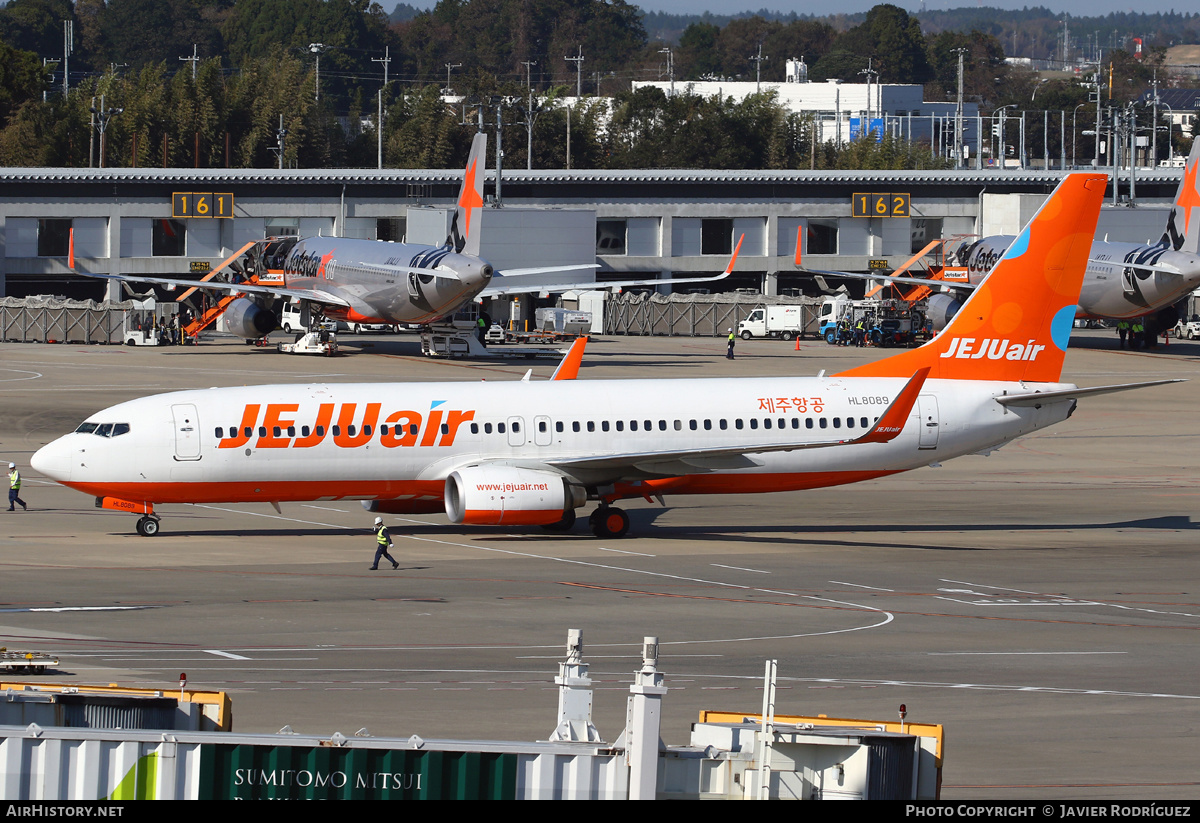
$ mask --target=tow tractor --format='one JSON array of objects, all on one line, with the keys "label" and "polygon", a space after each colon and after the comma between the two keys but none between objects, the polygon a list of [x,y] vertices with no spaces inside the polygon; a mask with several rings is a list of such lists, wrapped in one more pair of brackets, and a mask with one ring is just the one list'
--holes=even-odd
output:
[{"label": "tow tractor", "polygon": [[279,343],[277,347],[278,351],[283,353],[332,356],[338,353],[338,346],[336,333],[324,328],[297,335],[294,341],[290,343]]}]

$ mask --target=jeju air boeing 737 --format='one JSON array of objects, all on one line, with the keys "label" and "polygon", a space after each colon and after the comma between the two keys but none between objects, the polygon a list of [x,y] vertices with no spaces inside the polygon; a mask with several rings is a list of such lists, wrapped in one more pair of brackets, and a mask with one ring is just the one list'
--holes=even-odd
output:
[{"label": "jeju air boeing 737", "polygon": [[[336,237],[270,238],[247,245],[215,269],[206,280],[80,272],[95,278],[212,290],[239,296],[223,311],[226,330],[248,339],[259,338],[277,328],[274,301],[280,297],[305,305],[316,314],[353,324],[428,324],[449,316],[472,299],[514,294],[659,284],[655,279],[595,281],[593,264],[496,270],[480,254],[480,228],[486,163],[486,133],[474,137],[448,237],[442,246]],[[714,282],[729,276],[728,272],[716,276],[673,279],[672,284]],[[228,269],[242,275],[236,283],[212,277]],[[539,276],[559,272],[565,273],[559,282],[548,283]]]},{"label": "jeju air boeing 737", "polygon": [[827,377],[574,381],[583,344],[580,340],[550,381],[251,386],[175,392],[124,402],[91,416],[78,429],[41,448],[31,460],[36,471],[96,498],[99,506],[141,514],[137,529],[143,536],[159,532],[155,504],[360,499],[369,510],[385,513],[445,512],[454,524],[540,526],[559,531],[573,526],[576,508],[597,502],[589,524],[598,537],[625,535],[630,521],[616,501],[679,494],[763,493],[824,487],[882,477],[966,454],[984,453],[1071,416],[1080,397],[1172,381],[1080,388],[1059,379],[1106,177],[1074,173],[1061,184],[943,333],[922,347]]}]

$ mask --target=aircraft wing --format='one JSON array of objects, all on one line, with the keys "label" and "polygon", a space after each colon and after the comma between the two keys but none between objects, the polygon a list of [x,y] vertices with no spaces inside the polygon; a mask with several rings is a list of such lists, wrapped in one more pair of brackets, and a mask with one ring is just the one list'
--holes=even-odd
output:
[{"label": "aircraft wing", "polygon": [[804,272],[808,273],[880,282],[884,284],[895,283],[923,286],[933,288],[943,286],[959,289],[970,290],[976,289],[978,285],[962,281],[944,280],[936,280],[927,278],[896,276],[885,274],[859,273],[839,271],[819,270],[805,268]]},{"label": "aircraft wing", "polygon": [[1183,276],[1182,272],[1158,266],[1128,262],[1117,260],[1106,260],[1093,258],[1089,258],[1087,263],[1092,264],[1106,265],[1118,269],[1131,268],[1163,274],[1179,276]]},{"label": "aircraft wing", "polygon": [[548,465],[569,473],[574,470],[618,472],[626,471],[667,476],[696,473],[751,465],[749,455],[871,443],[886,443],[900,434],[931,369],[924,366],[913,375],[885,410],[873,427],[857,437],[802,443],[791,442],[638,452],[597,456],[571,457],[546,461]]},{"label": "aircraft wing", "polygon": [[[552,283],[538,282],[520,282],[521,274],[514,275],[508,271],[497,274],[478,296],[483,297],[494,297],[510,294],[544,292],[558,292],[580,290],[603,289],[618,287],[672,285],[690,283],[710,283],[722,280],[729,276],[728,272],[708,277],[660,279],[636,279],[617,281],[597,281],[590,277],[585,280],[560,280]],[[597,266],[588,266],[575,267],[556,267],[545,270],[549,272],[570,270],[570,268],[593,269]],[[532,273],[537,270],[525,270],[525,273]]]},{"label": "aircraft wing", "polygon": [[261,294],[292,299],[302,299],[330,305],[349,306],[349,302],[340,296],[326,291],[307,289],[292,289],[243,283],[237,284],[215,281],[202,282],[183,278],[172,278],[94,273],[83,273],[90,277],[129,282],[149,283],[173,289],[179,286],[224,292],[232,294]]},{"label": "aircraft wing", "polygon": [[360,268],[387,275],[412,274],[423,275],[456,281],[462,280],[456,271],[446,268],[418,268],[403,266],[361,262],[354,263],[337,263],[338,268]]},{"label": "aircraft wing", "polygon": [[[708,277],[660,279],[634,279],[622,281],[600,281],[584,282],[567,280],[556,283],[518,283],[519,277],[533,274],[599,268],[595,265],[588,265],[512,270],[497,273],[478,297],[491,297],[516,293],[553,292],[612,288],[616,287],[672,285],[688,283],[712,283],[730,277],[744,238],[741,234],[723,273]],[[514,279],[512,283],[506,282],[509,278]]]}]

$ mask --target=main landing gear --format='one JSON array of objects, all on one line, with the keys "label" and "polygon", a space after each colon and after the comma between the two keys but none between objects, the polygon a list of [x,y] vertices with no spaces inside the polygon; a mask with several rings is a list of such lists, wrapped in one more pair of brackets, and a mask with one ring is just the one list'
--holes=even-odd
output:
[{"label": "main landing gear", "polygon": [[147,515],[138,519],[136,526],[137,533],[142,536],[149,537],[157,535],[160,529],[160,522],[159,518]]},{"label": "main landing gear", "polygon": [[594,536],[602,538],[619,538],[625,536],[629,529],[630,523],[629,517],[625,511],[616,507],[602,505],[590,515],[589,524]]}]

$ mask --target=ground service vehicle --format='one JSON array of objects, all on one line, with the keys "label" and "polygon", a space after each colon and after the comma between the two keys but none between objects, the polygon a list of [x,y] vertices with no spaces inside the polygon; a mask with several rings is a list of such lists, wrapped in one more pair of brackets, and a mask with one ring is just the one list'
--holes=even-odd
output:
[{"label": "ground service vehicle", "polygon": [[790,340],[803,335],[808,307],[799,305],[779,305],[771,306],[763,305],[755,308],[747,318],[738,324],[737,333],[743,340],[749,340],[755,337],[769,337]]}]

